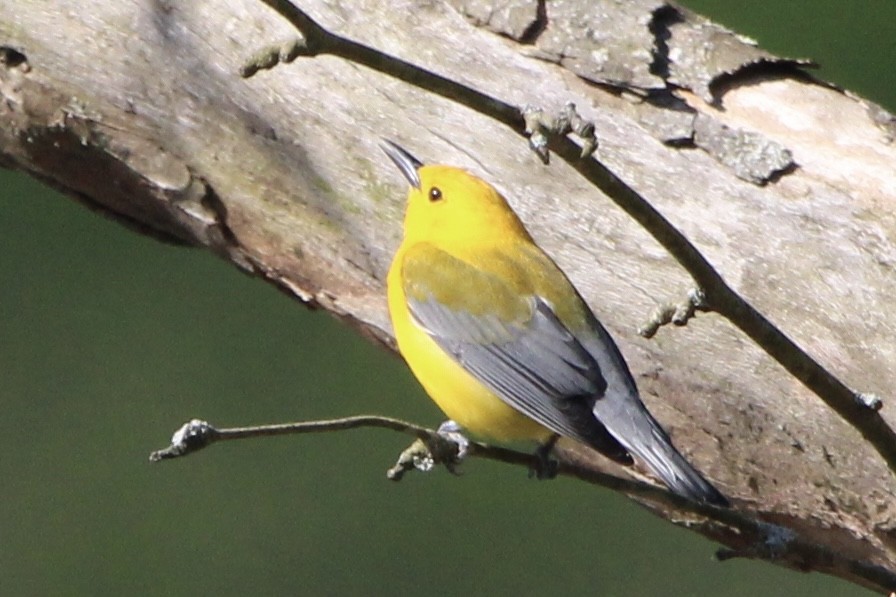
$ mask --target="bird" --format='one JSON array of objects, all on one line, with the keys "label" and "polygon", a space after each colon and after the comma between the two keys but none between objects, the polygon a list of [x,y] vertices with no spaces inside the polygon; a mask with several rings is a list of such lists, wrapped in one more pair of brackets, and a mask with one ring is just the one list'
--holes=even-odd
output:
[{"label": "bird", "polygon": [[398,349],[424,390],[453,422],[473,434],[501,442],[533,440],[549,451],[559,436],[584,443],[620,464],[632,465],[636,457],[675,494],[696,502],[728,507],[729,501],[676,450],[666,432],[647,410],[619,348],[562,270],[536,243],[504,197],[492,185],[462,169],[443,165],[426,165],[394,142],[383,139],[381,147],[409,184],[402,239],[386,276],[388,305]]}]

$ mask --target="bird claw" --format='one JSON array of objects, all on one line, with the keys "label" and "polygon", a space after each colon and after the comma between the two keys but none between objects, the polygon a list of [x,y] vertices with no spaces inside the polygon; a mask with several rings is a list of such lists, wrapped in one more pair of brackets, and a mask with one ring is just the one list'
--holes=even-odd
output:
[{"label": "bird claw", "polygon": [[533,454],[534,458],[529,470],[529,478],[534,477],[539,480],[550,480],[557,476],[559,469],[559,462],[551,457],[551,452],[559,437],[555,435],[547,442],[538,446]]},{"label": "bird claw", "polygon": [[[445,450],[439,450],[438,458],[445,466],[448,470],[454,474],[458,474],[455,467],[463,461],[469,453],[470,447],[470,441],[461,431],[461,426],[452,420],[447,420],[440,425],[437,430],[437,436],[443,440],[447,445],[442,446]],[[440,447],[430,446],[431,450],[436,450]]]}]

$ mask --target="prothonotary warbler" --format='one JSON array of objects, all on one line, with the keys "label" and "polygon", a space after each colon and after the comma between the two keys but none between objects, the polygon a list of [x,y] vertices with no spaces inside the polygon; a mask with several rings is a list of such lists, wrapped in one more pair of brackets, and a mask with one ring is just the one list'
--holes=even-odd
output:
[{"label": "prothonotary warbler", "polygon": [[633,378],[617,346],[559,267],[539,248],[501,194],[488,183],[458,168],[438,165],[425,165],[399,146],[387,141],[382,147],[410,184],[402,243],[388,273],[388,304],[399,350],[428,394],[451,419],[475,434],[501,441],[532,439],[548,446],[559,435],[587,444],[619,463],[631,464],[636,456],[674,492],[692,500],[727,506],[727,499],[686,461],[642,403]]}]

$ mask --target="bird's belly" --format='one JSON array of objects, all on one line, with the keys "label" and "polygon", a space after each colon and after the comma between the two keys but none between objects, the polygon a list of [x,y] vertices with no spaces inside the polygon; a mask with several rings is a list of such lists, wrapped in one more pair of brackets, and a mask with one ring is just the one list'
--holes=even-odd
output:
[{"label": "bird's belly", "polygon": [[521,413],[504,402],[465,370],[436,344],[428,335],[414,324],[409,318],[401,323],[394,321],[396,338],[401,352],[412,371],[430,396],[447,416],[473,434],[501,441],[528,440],[544,441],[552,434],[549,430]]}]

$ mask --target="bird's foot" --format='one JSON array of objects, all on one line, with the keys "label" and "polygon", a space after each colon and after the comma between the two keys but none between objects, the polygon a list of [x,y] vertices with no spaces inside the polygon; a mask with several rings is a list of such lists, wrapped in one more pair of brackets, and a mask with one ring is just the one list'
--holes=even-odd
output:
[{"label": "bird's foot", "polygon": [[534,477],[539,480],[547,480],[555,478],[558,474],[559,462],[551,457],[551,452],[560,436],[554,435],[546,442],[538,446],[533,454],[534,458],[533,462],[529,470],[529,478]]},{"label": "bird's foot", "polygon": [[433,453],[434,458],[439,462],[443,463],[451,473],[458,474],[456,468],[468,455],[470,447],[470,441],[461,431],[460,425],[452,420],[446,420],[437,429],[437,436],[443,441],[431,442],[430,449]]}]

